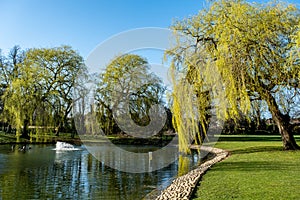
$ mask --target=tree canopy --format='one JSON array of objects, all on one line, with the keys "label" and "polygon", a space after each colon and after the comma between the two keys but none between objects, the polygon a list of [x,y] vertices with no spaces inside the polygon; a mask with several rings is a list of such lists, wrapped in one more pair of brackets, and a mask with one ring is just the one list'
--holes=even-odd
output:
[{"label": "tree canopy", "polygon": [[[138,134],[138,128],[133,128],[137,126],[145,126],[150,123],[151,111],[151,106],[158,104],[162,104],[163,100],[163,94],[165,90],[160,79],[155,75],[149,71],[149,66],[147,60],[138,55],[130,54],[124,54],[126,55],[119,56],[112,60],[107,66],[105,71],[101,73],[98,81],[95,96],[97,107],[97,115],[102,129],[107,134],[120,132],[121,130],[128,133],[134,130],[134,134]],[[143,132],[139,136],[143,137],[147,133]],[[156,121],[161,119],[152,119]]]},{"label": "tree canopy", "polygon": [[[213,97],[214,101],[211,102],[220,118],[238,118],[239,113],[248,113],[251,107],[251,101],[260,100],[266,103],[282,137],[284,149],[298,149],[292,133],[289,113],[284,112],[284,108],[280,101],[289,97],[285,95],[277,96],[282,91],[293,91],[299,94],[299,83],[300,79],[299,68],[299,27],[300,21],[299,10],[293,5],[275,2],[264,4],[251,3],[241,0],[218,0],[212,2],[209,8],[202,10],[196,15],[181,21],[176,21],[171,27],[178,36],[177,44],[165,53],[172,61],[172,68],[178,73],[174,73],[174,102],[173,106],[174,120],[181,142],[181,151],[187,151],[189,138],[193,138],[197,133],[197,121],[205,121],[204,114],[208,110],[201,108],[201,102],[205,102],[208,96]],[[192,98],[181,97],[189,94]],[[189,113],[190,117],[181,117]]]},{"label": "tree canopy", "polygon": [[48,126],[56,127],[57,132],[64,124],[71,111],[73,97],[72,94],[72,89],[75,83],[77,75],[85,72],[85,66],[82,57],[68,46],[60,46],[62,47],[50,48],[36,48],[27,50],[24,55],[22,62],[15,63],[13,67],[8,71],[12,75],[8,75],[10,81],[9,81],[2,98],[4,102],[4,115],[6,116],[6,120],[16,128],[18,137],[22,132],[22,136],[28,138],[28,126],[32,125],[36,127],[41,126],[47,127]]}]

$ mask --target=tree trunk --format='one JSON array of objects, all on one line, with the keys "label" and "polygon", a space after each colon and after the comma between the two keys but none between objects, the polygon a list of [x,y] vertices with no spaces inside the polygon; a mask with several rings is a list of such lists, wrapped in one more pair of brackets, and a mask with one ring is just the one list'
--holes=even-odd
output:
[{"label": "tree trunk", "polygon": [[281,115],[277,115],[279,114],[275,112],[277,111],[271,111],[272,115],[272,117],[278,128],[282,139],[284,149],[287,150],[295,150],[300,149],[300,148],[297,144],[291,131],[290,125],[289,122],[289,117],[283,116],[280,112]]},{"label": "tree trunk", "polygon": [[21,138],[30,139],[29,134],[28,136],[28,132],[29,120],[25,119],[24,121],[22,133]]},{"label": "tree trunk", "polygon": [[282,140],[284,149],[287,150],[299,150],[300,148],[297,144],[295,140],[294,135],[292,134],[290,122],[290,118],[288,114],[285,115],[281,113],[275,99],[270,92],[266,92],[264,95],[266,96],[266,101],[271,112],[273,121],[275,122],[279,130]]}]

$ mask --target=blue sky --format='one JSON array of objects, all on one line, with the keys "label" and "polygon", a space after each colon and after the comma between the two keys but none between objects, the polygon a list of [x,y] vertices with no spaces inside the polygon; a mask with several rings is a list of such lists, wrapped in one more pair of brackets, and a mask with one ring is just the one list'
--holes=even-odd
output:
[{"label": "blue sky", "polygon": [[[5,54],[15,45],[20,45],[22,49],[37,47],[53,47],[63,45],[70,45],[82,55],[85,60],[91,51],[104,41],[112,36],[121,32],[137,28],[148,27],[155,27],[168,28],[175,19],[182,19],[197,14],[199,10],[208,5],[206,0],[107,0],[9,0],[0,0],[0,18],[1,22],[0,29],[0,48]],[[150,63],[161,63],[163,51],[147,51],[145,56]],[[289,0],[289,2],[299,4],[299,0]],[[256,2],[267,1],[265,0],[257,0]],[[142,52],[141,55],[146,52]]]},{"label": "blue sky", "polygon": [[[161,27],[165,28],[169,27],[174,19],[181,19],[195,14],[208,3],[204,0],[102,0],[42,0],[0,0],[0,17],[1,21],[0,36],[0,48],[6,53],[13,45],[19,45],[24,49],[35,47],[50,47],[59,46],[63,44],[69,45],[78,51],[85,58],[100,43],[113,35],[133,28],[150,27]],[[289,2],[298,4],[300,0],[289,0]]]},{"label": "blue sky", "polygon": [[0,36],[0,47],[5,53],[14,45],[19,45],[24,49],[34,47],[52,47],[64,44],[72,46],[75,49],[85,58],[98,44],[111,36],[120,32],[135,28],[148,27],[169,27],[174,19],[180,19],[197,13],[198,10],[202,8],[205,3],[205,0],[177,0],[173,1],[165,0],[102,0],[95,1],[72,0],[0,0],[0,17],[1,21]]}]

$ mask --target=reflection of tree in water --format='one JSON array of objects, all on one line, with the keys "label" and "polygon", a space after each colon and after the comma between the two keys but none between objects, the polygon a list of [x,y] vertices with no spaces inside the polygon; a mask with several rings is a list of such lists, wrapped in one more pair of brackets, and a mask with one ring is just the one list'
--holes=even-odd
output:
[{"label": "reflection of tree in water", "polygon": [[178,162],[178,171],[177,176],[181,176],[187,173],[191,170],[196,166],[198,166],[203,162],[208,159],[210,159],[213,155],[205,151],[201,151],[199,152],[196,150],[192,150],[191,155],[181,154],[179,155]]},{"label": "reflection of tree in water", "polygon": [[[86,152],[74,152],[54,153],[55,157],[52,157],[52,161],[48,162],[48,164],[35,167],[30,165],[27,166],[27,161],[24,161],[26,154],[22,154],[21,158],[15,159],[25,163],[25,167],[14,167],[0,175],[0,191],[3,199],[140,199],[144,196],[159,184],[159,180],[163,175],[164,172],[159,172],[139,174],[124,173],[107,167]],[[23,163],[14,163],[19,166]],[[13,166],[12,163],[9,163],[9,166]]]},{"label": "reflection of tree in water", "polygon": [[178,164],[178,176],[181,176],[185,174],[189,171],[190,165],[190,158],[186,156],[182,155],[179,155]]},{"label": "reflection of tree in water", "polygon": [[[181,172],[187,169],[185,166],[191,166],[195,165],[186,163],[188,162],[194,163],[198,160],[189,159],[184,157],[180,158],[178,165],[174,163],[161,170],[155,171],[151,173],[144,173],[138,174],[121,172],[110,168],[101,163],[85,150],[81,151],[69,151],[58,153],[47,147],[39,148],[34,145],[31,150],[25,153],[16,151],[7,155],[7,162],[2,163],[0,174],[0,198],[5,199],[141,199],[155,188],[160,186],[167,187],[166,182],[177,176],[177,169]],[[5,161],[6,158],[0,157],[1,160]]]}]

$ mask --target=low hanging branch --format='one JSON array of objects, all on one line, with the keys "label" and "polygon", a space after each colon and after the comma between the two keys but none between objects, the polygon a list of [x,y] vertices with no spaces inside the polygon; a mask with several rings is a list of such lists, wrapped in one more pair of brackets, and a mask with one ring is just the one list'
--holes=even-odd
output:
[{"label": "low hanging branch", "polygon": [[[205,118],[199,116],[204,116],[207,109],[201,106],[205,101],[205,96],[195,96],[196,91],[204,91],[211,85],[216,99],[224,99],[215,103],[218,115],[226,118],[237,119],[242,111],[246,116],[251,108],[251,100],[258,99],[265,101],[279,130],[282,140],[284,149],[299,149],[292,134],[289,117],[282,112],[280,101],[276,99],[277,87],[288,88],[291,84],[298,85],[300,80],[299,65],[299,55],[300,33],[299,29],[300,19],[299,10],[293,5],[275,2],[264,4],[251,4],[245,1],[225,0],[212,1],[210,9],[200,11],[198,15],[177,22],[171,27],[179,38],[175,47],[166,51],[166,56],[172,60],[172,67],[181,73],[175,73],[173,78],[174,98],[173,109],[175,126],[180,138],[180,150],[187,151],[188,147],[188,141],[197,133],[197,122],[204,123]],[[187,82],[191,85],[192,91],[181,85]],[[216,92],[216,84],[221,84],[222,92]],[[280,98],[289,98],[287,95]],[[194,39],[197,35],[196,45]]]}]

